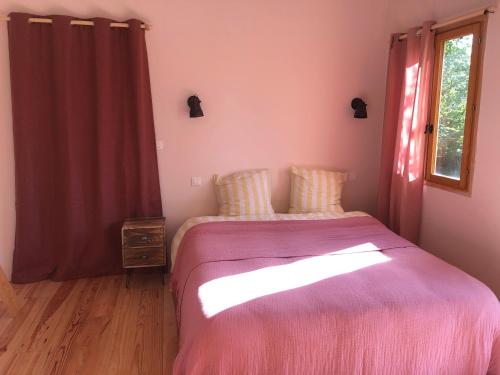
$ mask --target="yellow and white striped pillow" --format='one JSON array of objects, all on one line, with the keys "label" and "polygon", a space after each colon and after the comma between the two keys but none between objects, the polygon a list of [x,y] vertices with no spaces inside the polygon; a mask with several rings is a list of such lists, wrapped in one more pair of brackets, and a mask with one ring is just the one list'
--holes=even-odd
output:
[{"label": "yellow and white striped pillow", "polygon": [[342,187],[347,178],[347,173],[315,169],[299,168],[295,166],[291,168],[291,189],[289,213],[333,212],[344,212],[341,202]]},{"label": "yellow and white striped pillow", "polygon": [[259,215],[275,214],[271,204],[270,181],[268,170],[262,170],[254,170],[238,172],[222,177],[214,176],[216,194],[219,206],[219,215],[224,216]]}]

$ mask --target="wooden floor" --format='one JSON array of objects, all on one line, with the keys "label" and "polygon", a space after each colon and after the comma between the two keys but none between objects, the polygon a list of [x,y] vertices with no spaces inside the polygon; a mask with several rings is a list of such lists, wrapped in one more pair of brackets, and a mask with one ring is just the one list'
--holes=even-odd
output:
[{"label": "wooden floor", "polygon": [[22,307],[14,318],[9,317],[4,306],[0,305],[0,374],[34,374],[38,375],[51,374],[97,374],[101,375],[114,374],[170,374],[177,347],[176,327],[172,299],[167,287],[162,286],[160,273],[133,274],[130,290],[125,289],[124,276],[114,276],[59,282],[45,281],[31,284],[13,285]]}]

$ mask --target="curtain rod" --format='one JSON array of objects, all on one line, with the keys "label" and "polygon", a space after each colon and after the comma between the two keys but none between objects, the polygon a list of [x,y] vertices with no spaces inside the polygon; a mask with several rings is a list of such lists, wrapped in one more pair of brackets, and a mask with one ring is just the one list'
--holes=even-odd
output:
[{"label": "curtain rod", "polygon": [[[463,21],[472,18],[490,13],[495,13],[498,7],[495,6],[492,6],[485,8],[460,16],[445,20],[437,22],[431,26],[431,30],[433,30],[441,28],[457,22]],[[409,34],[405,33],[405,34],[400,35],[399,40],[403,40],[407,38]],[[421,35],[422,29],[417,30],[417,35]]]},{"label": "curtain rod", "polygon": [[[87,26],[94,26],[94,21],[82,20],[75,19],[70,21],[70,25]],[[49,18],[29,18],[28,21],[30,23],[39,23],[52,24],[53,20]],[[129,24],[120,22],[111,22],[109,27],[116,28],[129,28]],[[151,29],[151,25],[143,23],[141,25],[141,29],[149,30]],[[2,17],[6,21],[10,21],[10,17]]]}]

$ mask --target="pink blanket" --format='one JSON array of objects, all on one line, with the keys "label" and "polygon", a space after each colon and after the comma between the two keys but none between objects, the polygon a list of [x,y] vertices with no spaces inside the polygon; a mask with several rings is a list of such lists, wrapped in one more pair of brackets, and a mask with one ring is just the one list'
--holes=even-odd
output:
[{"label": "pink blanket", "polygon": [[479,281],[397,236],[371,217],[358,217],[331,220],[244,222],[217,222],[200,224],[190,229],[181,242],[172,278],[180,336],[179,352],[174,367],[175,374],[467,374],[500,374],[500,305],[493,293]]}]

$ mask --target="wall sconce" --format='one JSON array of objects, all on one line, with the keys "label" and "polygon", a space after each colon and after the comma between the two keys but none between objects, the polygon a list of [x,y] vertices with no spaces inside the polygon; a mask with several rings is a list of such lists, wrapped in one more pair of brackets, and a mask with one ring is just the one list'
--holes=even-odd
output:
[{"label": "wall sconce", "polygon": [[204,114],[200,105],[201,101],[197,96],[193,95],[194,96],[190,96],[187,100],[187,103],[190,109],[189,114],[191,118],[203,117],[205,115]]},{"label": "wall sconce", "polygon": [[364,119],[367,118],[367,109],[366,111],[367,104],[360,98],[354,98],[351,103],[352,110],[353,108],[354,110],[354,118]]}]

